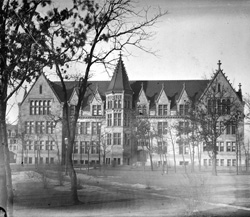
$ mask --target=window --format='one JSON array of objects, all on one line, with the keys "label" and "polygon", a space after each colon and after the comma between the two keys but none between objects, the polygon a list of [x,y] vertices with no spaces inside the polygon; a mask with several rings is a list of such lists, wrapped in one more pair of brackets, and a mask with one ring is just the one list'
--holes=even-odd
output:
[{"label": "window", "polygon": [[213,160],[209,159],[209,166],[212,166],[212,161]]},{"label": "window", "polygon": [[182,122],[184,121],[180,121],[179,124],[179,128],[182,132],[183,133],[188,133],[189,127],[189,122],[188,121]]},{"label": "window", "polygon": [[129,146],[130,144],[130,134],[129,133],[125,133],[124,135],[124,139],[125,145]]},{"label": "window", "polygon": [[227,159],[227,166],[231,166],[231,159]]},{"label": "window", "polygon": [[49,164],[49,159],[50,158],[46,157],[46,164]]},{"label": "window", "polygon": [[121,145],[121,133],[113,133],[113,145]]},{"label": "window", "polygon": [[108,114],[107,117],[107,126],[112,126],[112,114]]},{"label": "window", "polygon": [[114,113],[114,126],[121,126],[121,113]]},{"label": "window", "polygon": [[158,134],[161,135],[166,135],[167,133],[168,123],[166,122],[158,122]]},{"label": "window", "polygon": [[53,134],[55,130],[55,122],[51,121],[47,121],[46,124],[46,133],[49,134]]},{"label": "window", "polygon": [[124,126],[130,126],[130,115],[126,113],[124,115]]},{"label": "window", "polygon": [[54,158],[52,156],[50,159],[50,164],[54,164]]},{"label": "window", "polygon": [[84,147],[85,151],[85,154],[89,154],[90,144],[90,143],[91,142],[87,141],[82,142],[84,143],[85,149]]},{"label": "window", "polygon": [[231,142],[226,142],[226,148],[227,152],[231,152],[232,151],[231,146]]},{"label": "window", "polygon": [[100,116],[101,114],[101,105],[92,105],[92,115],[95,116]]},{"label": "window", "polygon": [[160,116],[164,116],[168,114],[168,108],[167,104],[163,104],[165,105],[158,105],[158,115]]},{"label": "window", "polygon": [[39,88],[39,93],[42,94],[42,85],[40,85]]},{"label": "window", "polygon": [[29,164],[32,164],[32,157],[29,157]]},{"label": "window", "polygon": [[74,153],[78,153],[78,142],[76,142],[78,141],[74,142],[74,147],[73,151]]},{"label": "window", "polygon": [[80,154],[86,153],[85,152],[85,144],[82,140],[80,143]]},{"label": "window", "polygon": [[24,151],[25,150],[33,150],[33,148],[30,140],[29,140],[25,141]]},{"label": "window", "polygon": [[30,115],[47,115],[51,114],[51,101],[49,100],[31,100],[30,103]]},{"label": "window", "polygon": [[234,142],[232,142],[232,152],[235,152],[236,150],[236,143]]},{"label": "window", "polygon": [[224,166],[224,159],[220,159],[220,166]]},{"label": "window", "polygon": [[112,107],[112,101],[110,99],[108,102],[108,109],[111,109]]},{"label": "window", "polygon": [[106,136],[107,140],[107,145],[111,145],[112,138],[112,134],[111,133],[107,133],[107,138]]},{"label": "window", "polygon": [[41,134],[45,133],[45,125],[44,121],[36,121],[36,126],[35,131],[37,134]]},{"label": "window", "polygon": [[101,131],[101,123],[99,122],[92,122],[92,135],[99,135]]},{"label": "window", "polygon": [[179,144],[179,153],[180,155],[184,154],[188,154],[188,146],[184,145],[186,144],[180,143]]},{"label": "window", "polygon": [[90,131],[91,133],[90,128],[90,122],[82,122],[80,123],[79,123],[78,127],[79,129],[78,130],[79,134],[90,135]]},{"label": "window", "polygon": [[230,113],[231,107],[230,109],[231,105],[230,99],[227,99],[226,104],[226,114],[230,114]]},{"label": "window", "polygon": [[25,124],[25,133],[28,134],[33,134],[35,132],[34,123],[33,121],[26,121]]},{"label": "window", "polygon": [[147,106],[145,105],[138,105],[137,110],[139,115],[147,115]]},{"label": "window", "polygon": [[235,135],[236,133],[236,127],[234,123],[229,123],[226,127],[226,134],[229,135],[230,134]]},{"label": "window", "polygon": [[99,152],[99,143],[95,141],[93,141],[91,145],[91,154],[98,154]]},{"label": "window", "polygon": [[189,105],[187,104],[180,104],[179,107],[179,115],[188,115],[189,107]]},{"label": "window", "polygon": [[40,145],[38,146],[40,146],[40,150],[44,150],[45,149],[44,145],[44,141],[40,141]]},{"label": "window", "polygon": [[203,163],[205,167],[206,165],[207,167],[207,159],[202,160],[205,162]]},{"label": "window", "polygon": [[219,144],[220,144],[219,150],[220,152],[224,152],[224,142],[220,142]]},{"label": "window", "polygon": [[232,166],[236,166],[236,159],[232,159]]},{"label": "window", "polygon": [[40,164],[43,164],[43,157],[40,157]]}]

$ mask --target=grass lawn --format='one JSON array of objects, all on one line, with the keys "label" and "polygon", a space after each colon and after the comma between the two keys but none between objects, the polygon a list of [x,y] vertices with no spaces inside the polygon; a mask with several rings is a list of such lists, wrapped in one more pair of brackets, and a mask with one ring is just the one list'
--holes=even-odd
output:
[{"label": "grass lawn", "polygon": [[37,217],[42,216],[175,216],[192,215],[200,211],[209,210],[209,215],[198,213],[204,216],[223,216],[222,214],[228,212],[237,216],[238,208],[242,207],[241,213],[246,211],[248,217],[250,210],[250,175],[237,175],[232,172],[219,172],[217,176],[212,176],[210,172],[190,173],[186,174],[180,167],[177,174],[170,170],[168,174],[163,174],[160,170],[152,171],[148,168],[144,171],[143,168],[132,168],[124,166],[120,167],[101,169],[92,169],[88,172],[84,170],[77,169],[78,177],[81,187],[78,192],[80,200],[84,203],[76,206],[71,204],[70,197],[70,185],[68,181],[65,181],[63,186],[58,185],[59,181],[56,178],[55,171],[47,170],[47,178],[45,181],[41,175],[32,171],[19,171],[13,172],[13,182],[15,198],[14,200],[15,216],[33,216]]}]

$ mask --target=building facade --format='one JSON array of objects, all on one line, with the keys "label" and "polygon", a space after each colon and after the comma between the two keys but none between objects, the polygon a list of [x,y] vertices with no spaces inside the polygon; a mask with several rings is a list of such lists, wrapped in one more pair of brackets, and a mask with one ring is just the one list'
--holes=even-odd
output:
[{"label": "building facade", "polygon": [[19,150],[21,150],[18,144],[18,126],[16,125],[7,124],[7,132],[8,144],[10,155],[10,163],[16,163],[17,157]]},{"label": "building facade", "polygon": [[[203,101],[208,104],[208,92],[216,86],[218,92],[226,91],[221,107],[223,111],[224,100],[236,101],[241,110],[244,106],[241,93],[241,86],[237,92],[232,87],[219,65],[218,69],[211,80],[152,80],[130,81],[127,74],[122,58],[120,57],[112,77],[111,81],[91,81],[83,103],[77,125],[75,144],[72,157],[75,165],[100,164],[129,165],[139,163],[150,164],[150,155],[154,164],[166,164],[172,167],[175,159],[176,165],[186,165],[191,163],[192,155],[195,165],[211,166],[211,160],[206,149],[206,143],[201,140],[191,147],[190,143],[185,145],[181,143],[175,126],[180,125],[185,126],[188,122],[186,116],[190,110],[190,105],[194,102]],[[63,163],[66,154],[67,140],[63,132],[63,92],[60,82],[51,82],[42,74],[26,94],[19,106],[19,130],[22,134],[21,145],[23,151],[18,157],[18,161],[27,164],[38,164],[43,163],[52,164],[58,162]],[[218,166],[231,166],[236,165],[236,128],[233,124],[224,129],[218,139],[218,153],[216,162]],[[68,104],[72,115],[78,98],[77,82],[69,80],[66,84],[68,95]],[[146,142],[141,133],[138,124],[141,120],[150,124]],[[243,123],[241,123],[236,127],[243,139],[244,135]],[[237,160],[244,164],[244,156]]]}]

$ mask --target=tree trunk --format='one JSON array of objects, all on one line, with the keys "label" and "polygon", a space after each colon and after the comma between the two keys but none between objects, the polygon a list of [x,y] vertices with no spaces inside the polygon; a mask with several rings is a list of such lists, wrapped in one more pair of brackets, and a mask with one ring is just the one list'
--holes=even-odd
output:
[{"label": "tree trunk", "polygon": [[67,164],[69,172],[70,179],[71,183],[71,198],[73,203],[75,204],[79,203],[79,201],[77,191],[77,176],[73,166],[72,157],[72,153],[74,142],[75,141],[70,139],[68,150],[67,155],[68,153],[67,159],[68,163]]},{"label": "tree trunk", "polygon": [[216,155],[217,154],[213,153],[212,160],[212,175],[217,176],[217,172],[216,161]]},{"label": "tree trunk", "polygon": [[151,170],[152,172],[154,170],[153,166],[152,153],[149,153],[150,158]]},{"label": "tree trunk", "polygon": [[201,149],[199,145],[199,142],[197,146],[197,153],[198,151],[197,155],[199,164],[199,171],[201,171]]},{"label": "tree trunk", "polygon": [[1,158],[0,163],[0,187],[1,191],[0,196],[0,202],[7,211],[9,217],[13,217],[13,194],[12,183],[11,170],[9,160],[9,153],[7,137],[6,122],[5,116],[6,114],[6,103],[2,101],[0,103],[0,139],[1,145],[0,143],[1,149],[0,148],[1,153],[0,158]]}]

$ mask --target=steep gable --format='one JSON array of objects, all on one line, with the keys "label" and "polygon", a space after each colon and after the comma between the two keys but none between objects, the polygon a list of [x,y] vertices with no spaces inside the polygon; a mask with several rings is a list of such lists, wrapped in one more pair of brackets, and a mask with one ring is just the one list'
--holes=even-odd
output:
[{"label": "steep gable", "polygon": [[60,100],[54,90],[50,84],[50,82],[45,76],[42,72],[41,74],[35,82],[27,93],[24,97],[23,102],[22,100],[21,105],[25,102],[26,102],[28,98],[35,98],[33,99],[40,98],[52,98],[57,101],[60,102]]},{"label": "steep gable", "polygon": [[177,100],[177,104],[182,104],[186,102],[190,101],[189,97],[186,90],[186,85],[184,81],[183,86],[183,88],[180,94],[178,99]]},{"label": "steep gable", "polygon": [[164,84],[163,82],[161,92],[159,94],[155,102],[155,103],[160,104],[169,104],[169,100],[164,89]]},{"label": "steep gable", "polygon": [[91,104],[103,104],[101,95],[100,95],[98,86],[97,84],[96,89],[94,93],[91,100],[90,101]]},{"label": "steep gable", "polygon": [[143,87],[143,83],[142,83],[140,92],[138,96],[137,103],[138,104],[148,104],[149,102],[146,95]]},{"label": "steep gable", "polygon": [[221,63],[219,60],[218,65],[218,69],[209,83],[207,87],[204,91],[200,98],[202,101],[203,97],[210,97],[208,96],[212,94],[212,92],[217,94],[218,96],[223,98],[230,97],[236,98],[241,101],[243,101],[242,100],[239,95],[232,86],[232,85],[221,68]]}]

